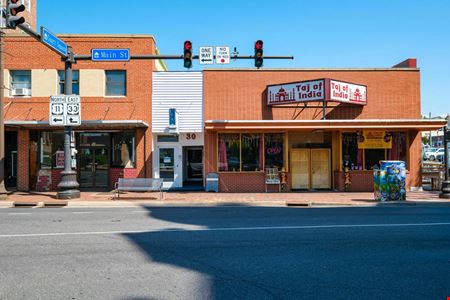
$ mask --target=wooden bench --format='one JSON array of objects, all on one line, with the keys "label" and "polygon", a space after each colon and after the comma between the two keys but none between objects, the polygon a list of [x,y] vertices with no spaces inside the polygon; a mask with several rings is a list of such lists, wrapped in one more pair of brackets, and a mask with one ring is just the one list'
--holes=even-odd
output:
[{"label": "wooden bench", "polygon": [[160,200],[164,199],[163,198],[163,179],[157,178],[119,178],[115,185],[115,189],[117,193],[117,199],[120,195],[120,191],[146,192],[151,191],[158,191],[160,194]]},{"label": "wooden bench", "polygon": [[422,165],[422,177],[425,178],[429,178],[431,181],[431,189],[434,190],[440,190],[441,188],[441,184],[444,178],[445,173],[445,165],[437,162],[424,162]]}]

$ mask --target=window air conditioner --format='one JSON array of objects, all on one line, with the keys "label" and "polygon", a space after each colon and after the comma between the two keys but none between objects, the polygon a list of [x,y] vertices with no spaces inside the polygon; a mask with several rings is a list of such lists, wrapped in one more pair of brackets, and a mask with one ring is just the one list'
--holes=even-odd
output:
[{"label": "window air conditioner", "polygon": [[31,96],[31,89],[23,88],[15,88],[17,89],[12,89],[11,94],[13,96]]}]

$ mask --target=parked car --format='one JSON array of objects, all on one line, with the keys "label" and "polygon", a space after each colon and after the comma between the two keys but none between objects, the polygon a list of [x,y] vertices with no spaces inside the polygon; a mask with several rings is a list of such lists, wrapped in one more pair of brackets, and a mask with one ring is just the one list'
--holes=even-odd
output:
[{"label": "parked car", "polygon": [[438,157],[444,156],[444,148],[433,148],[436,149],[433,153],[432,151],[426,152],[426,155],[428,155],[426,159],[433,161],[438,159]]}]

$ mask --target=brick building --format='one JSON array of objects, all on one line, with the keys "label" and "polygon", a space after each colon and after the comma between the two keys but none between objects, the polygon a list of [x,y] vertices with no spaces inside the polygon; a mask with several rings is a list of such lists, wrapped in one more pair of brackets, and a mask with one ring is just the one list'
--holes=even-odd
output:
[{"label": "brick building", "polygon": [[[82,96],[82,125],[75,128],[76,164],[80,186],[94,188],[98,187],[111,188],[118,177],[150,177],[152,172],[152,136],[149,127],[151,120],[152,71],[164,69],[162,62],[151,60],[132,60],[128,62],[102,62],[80,61],[73,65],[73,93]],[[64,156],[63,147],[64,139],[63,128],[49,127],[49,96],[64,93],[64,65],[59,56],[39,42],[25,35],[13,32],[7,34],[4,40],[5,54],[3,75],[5,87],[5,101],[6,150],[5,161],[6,185],[21,190],[55,190],[63,167]],[[149,35],[58,35],[61,39],[72,46],[75,54],[90,54],[91,48],[128,48],[132,54],[156,54],[155,39]]]},{"label": "brick building", "polygon": [[[414,59],[410,59],[391,68],[353,69],[213,69],[204,71],[205,173],[219,172],[219,190],[225,192],[262,192],[278,187],[266,185],[267,167],[282,173],[286,190],[314,190],[319,189],[344,190],[345,175],[350,174],[350,191],[373,191],[373,168],[381,160],[402,160],[407,162],[406,188],[414,189],[421,187],[421,138],[420,131],[441,128],[446,122],[441,120],[422,120],[420,109],[420,72]],[[353,95],[355,99],[344,98]]]}]

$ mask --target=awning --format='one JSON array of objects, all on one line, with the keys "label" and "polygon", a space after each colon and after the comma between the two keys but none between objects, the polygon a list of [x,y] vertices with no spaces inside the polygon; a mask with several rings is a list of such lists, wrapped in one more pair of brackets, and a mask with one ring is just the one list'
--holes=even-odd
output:
[{"label": "awning", "polygon": [[205,130],[223,131],[244,130],[325,130],[329,131],[338,130],[373,129],[398,130],[415,129],[421,131],[435,130],[440,129],[448,123],[445,119],[391,119],[357,119],[353,120],[207,120],[205,123]]},{"label": "awning", "polygon": [[[121,129],[144,128],[148,128],[149,126],[147,123],[141,120],[86,120],[82,121],[80,126],[74,126],[73,128],[76,130],[83,130],[88,129],[92,130],[109,129]],[[5,120],[5,126],[14,126],[26,128],[31,129],[50,129],[63,128],[63,126],[50,126],[48,120],[42,121],[13,120]]]}]

